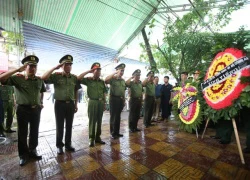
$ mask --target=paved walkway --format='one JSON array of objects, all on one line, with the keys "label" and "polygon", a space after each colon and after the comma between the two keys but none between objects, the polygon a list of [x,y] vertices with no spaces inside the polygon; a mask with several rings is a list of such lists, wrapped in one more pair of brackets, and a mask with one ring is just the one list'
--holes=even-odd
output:
[{"label": "paved walkway", "polygon": [[[77,179],[168,179],[224,179],[228,180],[233,179],[250,179],[250,155],[245,155],[246,165],[242,165],[238,153],[234,138],[232,143],[228,145],[221,145],[216,140],[209,138],[209,135],[214,134],[214,129],[208,129],[204,139],[197,138],[194,134],[178,131],[178,123],[174,120],[166,122],[156,123],[156,125],[146,129],[142,124],[142,119],[139,120],[139,127],[143,131],[135,133],[129,133],[128,128],[128,112],[122,112],[121,131],[125,136],[116,140],[111,139],[109,133],[109,113],[105,113],[103,118],[102,137],[107,145],[98,145],[93,148],[88,148],[88,120],[86,116],[86,105],[82,103],[79,106],[79,111],[75,116],[73,135],[73,145],[77,151],[73,153],[66,153],[57,156],[55,144],[55,133],[53,105],[47,102],[42,115],[38,151],[39,154],[43,155],[43,159],[39,161],[31,161],[24,167],[18,166],[19,158],[17,154],[17,149],[16,134],[8,134],[8,139],[4,145],[0,145],[0,179]],[[246,143],[244,134],[240,134],[242,144]]]}]

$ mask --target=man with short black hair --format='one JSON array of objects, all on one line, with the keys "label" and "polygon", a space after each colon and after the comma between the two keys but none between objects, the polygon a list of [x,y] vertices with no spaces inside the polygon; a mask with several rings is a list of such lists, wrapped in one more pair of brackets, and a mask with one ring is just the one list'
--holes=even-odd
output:
[{"label": "man with short black hair", "polygon": [[161,96],[162,112],[162,120],[168,120],[170,115],[171,115],[171,109],[172,105],[170,101],[171,99],[171,94],[173,87],[170,83],[169,85],[169,76],[164,76],[164,84],[162,85],[161,92]]},{"label": "man with short black hair", "polygon": [[181,78],[180,87],[184,87],[188,81],[188,72],[184,72],[186,71],[182,72],[181,73]]}]

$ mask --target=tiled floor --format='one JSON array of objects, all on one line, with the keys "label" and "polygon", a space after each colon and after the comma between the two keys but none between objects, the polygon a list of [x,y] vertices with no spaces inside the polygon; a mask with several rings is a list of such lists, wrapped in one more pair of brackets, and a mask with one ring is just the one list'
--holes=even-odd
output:
[{"label": "tiled floor", "polygon": [[[108,113],[105,113],[102,130],[102,138],[106,143],[106,145],[98,145],[93,148],[88,148],[88,128],[86,125],[86,121],[74,126],[73,137],[73,144],[77,151],[73,153],[65,153],[62,155],[57,155],[55,145],[55,130],[40,133],[38,152],[44,157],[41,161],[30,161],[25,167],[20,167],[18,163],[16,134],[11,135],[5,145],[0,145],[0,179],[84,179],[103,179],[107,180],[118,179],[214,179],[250,179],[250,155],[244,155],[246,164],[242,166],[234,138],[232,143],[228,145],[221,145],[215,140],[209,138],[209,135],[214,134],[214,129],[208,129],[204,139],[198,138],[194,135],[182,131],[178,132],[178,126],[176,121],[161,122],[149,128],[145,129],[142,124],[142,120],[139,121],[139,126],[143,131],[135,133],[129,133],[127,120],[128,112],[122,112],[121,134],[123,133],[124,137],[114,140],[110,138],[109,133]],[[244,134],[240,134],[241,140],[241,144],[245,144],[245,139]]]}]

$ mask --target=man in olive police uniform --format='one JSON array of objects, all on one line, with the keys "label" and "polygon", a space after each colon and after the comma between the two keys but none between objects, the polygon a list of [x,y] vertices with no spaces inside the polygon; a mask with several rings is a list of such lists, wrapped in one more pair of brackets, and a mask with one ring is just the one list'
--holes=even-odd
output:
[{"label": "man in olive police uniform", "polygon": [[[3,102],[4,112],[4,117],[6,114],[6,122],[5,131],[6,133],[10,133],[17,132],[11,129],[11,128],[13,121],[13,112],[15,104],[14,99],[14,88],[12,86],[0,85],[0,92],[1,98]],[[4,122],[0,124],[0,128],[3,129],[4,129]]]},{"label": "man in olive police uniform", "polygon": [[122,77],[124,73],[125,65],[123,63],[115,67],[116,70],[117,71],[106,77],[105,82],[106,84],[110,84],[110,132],[113,139],[115,139],[119,137],[123,137],[123,135],[119,133],[120,129],[120,127],[121,113],[124,106],[125,100],[125,87],[126,89],[125,81]]},{"label": "man in olive police uniform", "polygon": [[[71,146],[72,128],[74,114],[77,110],[77,91],[81,88],[76,76],[70,73],[72,68],[73,61],[73,57],[70,55],[66,55],[59,60],[59,64],[48,71],[41,78],[48,84],[54,84],[54,93],[55,103],[54,110],[55,108],[56,128],[56,138],[57,154],[63,154],[63,150],[64,142],[63,144],[64,124],[64,120],[66,120],[65,146],[66,151],[75,151],[75,148]],[[62,67],[62,72],[57,72],[52,74],[53,71]]]},{"label": "man in olive police uniform", "polygon": [[154,124],[151,124],[151,120],[153,113],[155,98],[155,86],[153,82],[154,80],[154,73],[155,72],[151,71],[149,73],[148,71],[147,77],[143,82],[142,84],[145,88],[146,89],[145,92],[144,109],[144,124],[147,129],[148,126],[152,126]]},{"label": "man in olive police uniform", "polygon": [[[91,69],[85,72],[78,76],[78,80],[83,84],[87,86],[87,92],[89,99],[88,107],[89,127],[89,145],[90,147],[94,147],[95,143],[104,144],[106,143],[100,139],[101,131],[102,120],[105,102],[105,98],[106,88],[104,81],[100,79],[101,71],[100,63],[96,62],[91,67]],[[93,73],[93,77],[89,77],[85,78],[83,77],[89,73]]]},{"label": "man in olive police uniform", "polygon": [[[137,128],[138,121],[140,117],[140,111],[142,103],[142,95],[143,89],[142,84],[140,80],[141,70],[138,69],[134,71],[131,78],[130,78],[126,81],[126,85],[130,88],[130,98],[129,105],[130,109],[129,116],[129,128],[130,132],[134,132],[139,131],[141,130]],[[133,81],[130,80],[134,79],[133,80]]]},{"label": "man in olive police uniform", "polygon": [[[43,108],[42,102],[43,94],[46,90],[43,82],[40,77],[35,76],[37,69],[37,64],[39,60],[36,56],[31,55],[24,58],[22,61],[23,66],[17,69],[9,71],[1,75],[0,76],[1,82],[8,85],[15,86],[16,90],[16,103],[18,104],[16,113],[17,117],[18,129],[18,150],[20,158],[20,164],[21,166],[25,165],[28,159],[28,156],[35,159],[39,160],[43,157],[37,154],[36,148],[38,144],[38,138],[40,118],[41,109]],[[27,145],[28,124],[30,124],[29,141],[29,145]],[[19,74],[15,75],[15,73],[24,71],[25,69],[26,75]]]}]

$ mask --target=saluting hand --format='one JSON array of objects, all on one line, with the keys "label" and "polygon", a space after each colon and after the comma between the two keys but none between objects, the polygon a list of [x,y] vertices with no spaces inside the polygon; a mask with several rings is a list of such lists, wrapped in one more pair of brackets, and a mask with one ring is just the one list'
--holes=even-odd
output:
[{"label": "saluting hand", "polygon": [[58,64],[57,67],[56,65],[54,69],[58,69],[64,65],[64,63],[60,63],[62,64]]},{"label": "saluting hand", "polygon": [[19,68],[18,71],[19,72],[21,72],[25,70],[28,65],[29,64],[25,64]]}]

